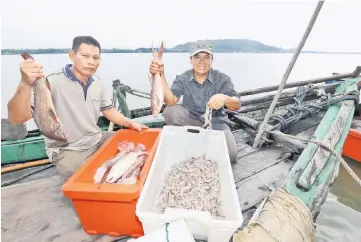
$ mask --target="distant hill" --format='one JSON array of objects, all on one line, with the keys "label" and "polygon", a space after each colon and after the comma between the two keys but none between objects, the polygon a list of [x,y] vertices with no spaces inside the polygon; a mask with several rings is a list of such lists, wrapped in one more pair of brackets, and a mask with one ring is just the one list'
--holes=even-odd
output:
[{"label": "distant hill", "polygon": [[[271,53],[269,52],[276,53],[284,53],[289,51],[278,47],[266,45],[260,42],[252,40],[244,39],[218,39],[216,40],[207,40],[212,43],[214,52],[248,52],[255,53],[262,52]],[[178,50],[181,52],[189,52],[191,47],[194,42],[186,42],[188,43],[176,45],[172,50]]]},{"label": "distant hill", "polygon": [[[257,41],[246,39],[218,39],[214,40],[208,40],[213,44],[214,52],[219,53],[293,53],[295,49],[284,49],[279,47],[267,45]],[[2,49],[1,52],[2,55],[12,55],[19,54],[23,52],[27,52],[30,54],[63,54],[69,52],[69,48],[49,48],[45,49]],[[128,49],[122,49],[116,48],[106,49],[102,49],[103,53],[151,53],[151,47],[140,47],[134,50]],[[186,42],[188,43],[179,44],[171,48],[165,49],[165,52],[189,52],[191,46],[193,42]],[[325,52],[304,50],[302,53],[347,53],[345,52]],[[349,52],[346,54],[361,54],[361,53],[357,52]]]}]

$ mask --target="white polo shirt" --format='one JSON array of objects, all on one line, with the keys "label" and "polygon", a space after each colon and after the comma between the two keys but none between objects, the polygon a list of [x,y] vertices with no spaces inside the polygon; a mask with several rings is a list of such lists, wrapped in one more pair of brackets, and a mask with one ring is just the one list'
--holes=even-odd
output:
[{"label": "white polo shirt", "polygon": [[[53,152],[59,152],[59,149],[78,150],[86,150],[97,144],[102,139],[102,134],[100,129],[97,124],[99,116],[101,111],[112,108],[112,102],[110,97],[106,91],[101,79],[96,75],[90,77],[86,85],[75,76],[70,69],[71,65],[67,65],[59,71],[51,73],[46,77],[50,84],[52,98],[56,112],[63,125],[65,131],[69,136],[69,143],[62,142],[45,137],[46,153],[51,161]],[[32,109],[34,104],[34,93],[32,99]]]}]

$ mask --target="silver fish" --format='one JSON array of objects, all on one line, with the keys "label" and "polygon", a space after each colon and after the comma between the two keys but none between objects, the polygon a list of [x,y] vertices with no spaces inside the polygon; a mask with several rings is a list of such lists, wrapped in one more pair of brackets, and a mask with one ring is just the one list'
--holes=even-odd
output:
[{"label": "silver fish", "polygon": [[118,180],[117,183],[122,183],[126,180],[133,177],[133,178],[137,178],[138,175],[140,175],[136,173],[139,171],[140,171],[140,167],[143,165],[146,160],[148,156],[148,153],[146,152],[142,152],[144,153],[139,154],[136,161],[135,162]]},{"label": "silver fish", "polygon": [[94,176],[93,175],[94,183],[101,183],[102,180],[106,172],[123,157],[123,156],[132,151],[135,149],[135,144],[132,142],[126,141],[124,141],[120,143],[118,147],[119,153],[118,153],[112,158],[104,163],[103,164],[102,166],[98,168]]},{"label": "silver fish", "polygon": [[144,145],[140,145],[138,144],[135,150],[126,154],[113,165],[110,170],[106,178],[106,179],[105,183],[116,183],[118,179],[122,177],[137,161],[139,156],[143,155],[144,153],[144,149],[145,149]]},{"label": "silver fish", "polygon": [[[67,133],[66,133],[62,124],[56,113],[52,100],[51,96],[51,92],[49,84],[46,78],[40,78],[35,81],[34,86],[34,120],[39,129],[46,137],[59,141],[64,142],[68,142],[69,137]],[[32,56],[26,53],[22,53],[21,55],[25,60],[29,58],[34,59]]]},{"label": "silver fish", "polygon": [[[159,74],[151,75],[149,72],[149,80],[151,84],[151,105],[152,113],[153,117],[157,117],[160,112],[163,105],[164,99],[164,93],[163,82],[161,77]],[[162,40],[159,52],[155,51],[153,47],[152,48],[153,59],[154,59],[161,62],[162,61],[163,53],[163,42]]]}]

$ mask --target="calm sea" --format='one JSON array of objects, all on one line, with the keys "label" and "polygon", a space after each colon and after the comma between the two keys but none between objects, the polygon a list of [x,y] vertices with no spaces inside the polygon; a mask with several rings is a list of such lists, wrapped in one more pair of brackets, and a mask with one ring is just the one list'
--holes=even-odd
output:
[{"label": "calm sea", "polygon": [[[317,220],[317,241],[322,241],[334,242],[338,241],[347,242],[361,241],[361,189],[341,166],[339,175]],[[237,91],[279,84],[293,54],[269,54],[215,53],[213,68],[221,70],[231,77]],[[97,73],[103,80],[110,96],[112,92],[112,81],[118,79],[123,83],[140,90],[150,92],[150,86],[147,74],[152,54],[103,54],[101,64]],[[301,54],[298,59],[289,78],[288,83],[317,77],[330,76],[333,72],[342,73],[352,72],[357,65],[361,65],[361,55],[333,54]],[[2,107],[1,114],[2,118],[7,118],[7,103],[17,87],[20,78],[19,65],[21,56],[1,56],[1,97]],[[176,76],[190,67],[189,55],[185,53],[165,53],[164,58],[166,76],[170,85]],[[35,60],[44,66],[44,72],[48,73],[58,69],[70,62],[68,55],[34,55]],[[150,106],[149,100],[135,97],[130,95],[127,99],[130,109]],[[361,164],[348,159],[349,164],[361,178]],[[27,123],[29,129],[36,128],[32,120]]]}]

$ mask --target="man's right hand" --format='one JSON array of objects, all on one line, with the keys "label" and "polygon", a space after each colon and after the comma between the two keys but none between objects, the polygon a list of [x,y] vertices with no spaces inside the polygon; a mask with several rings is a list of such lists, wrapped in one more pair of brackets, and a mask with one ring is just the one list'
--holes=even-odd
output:
[{"label": "man's right hand", "polygon": [[43,72],[42,67],[43,69],[42,65],[37,64],[34,60],[30,59],[26,59],[28,60],[23,60],[20,64],[21,79],[21,83],[31,87],[37,79],[45,77],[44,76]]},{"label": "man's right hand", "polygon": [[164,75],[164,64],[162,62],[154,60],[152,60],[149,71],[153,75],[157,74]]}]

